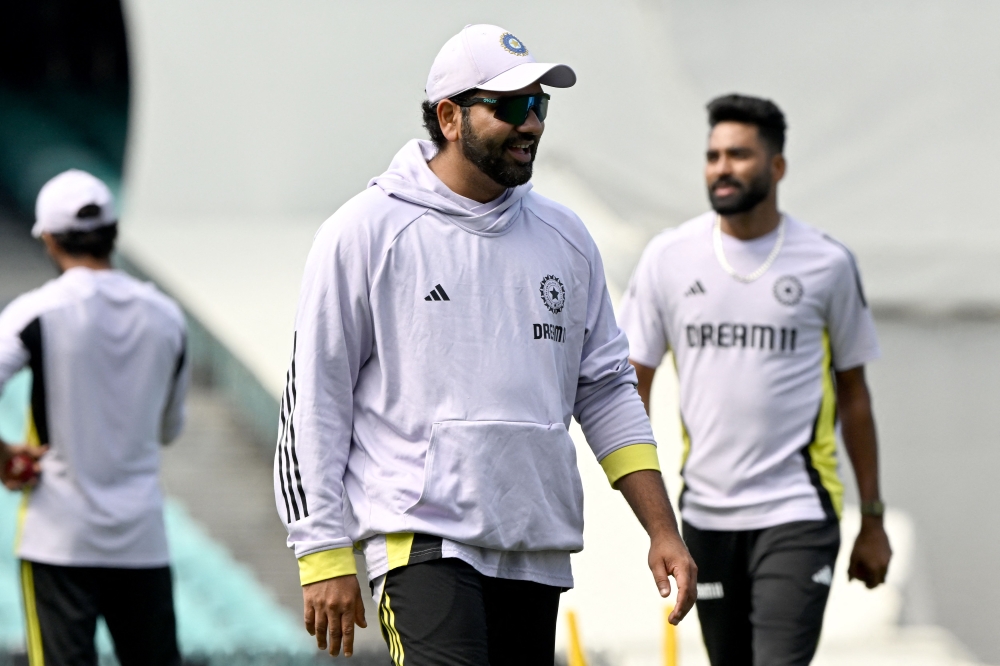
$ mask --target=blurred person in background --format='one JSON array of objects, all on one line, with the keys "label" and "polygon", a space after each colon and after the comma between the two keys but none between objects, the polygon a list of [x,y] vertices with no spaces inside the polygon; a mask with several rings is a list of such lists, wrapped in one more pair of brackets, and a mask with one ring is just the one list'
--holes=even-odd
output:
[{"label": "blurred person in background", "polygon": [[[13,301],[0,315],[0,388],[21,368],[30,367],[33,380],[27,447],[0,442],[0,473],[7,488],[26,490],[17,546],[26,617],[28,658],[31,666],[97,665],[94,639],[98,616],[104,616],[122,666],[179,665],[160,480],[160,446],[178,437],[184,420],[183,403],[189,376],[185,353],[185,323],[180,307],[153,287],[112,268],[110,258],[118,231],[112,194],[104,183],[84,171],[69,170],[48,181],[38,195],[33,235],[41,240],[62,275]],[[12,464],[30,454],[28,466]]]},{"label": "blurred person in background", "polygon": [[862,526],[851,555],[848,573],[871,588],[883,583],[891,555],[879,492],[876,433],[863,365],[880,356],[875,330],[854,257],[841,243],[779,211],[776,190],[785,173],[785,118],[774,102],[730,94],[708,104],[710,130],[705,174],[712,211],[658,235],[643,252],[622,303],[621,318],[647,410],[655,371],[667,351],[672,350],[679,379],[684,451],[680,507],[684,538],[699,568],[698,613],[712,666],[809,664],[816,650],[840,541],[839,521],[844,490],[837,474],[836,435],[838,415],[846,450],[853,465],[861,499]]},{"label": "blurred person in background", "polygon": [[579,218],[566,208],[532,192],[529,182],[550,99],[541,86],[571,87],[577,76],[565,65],[537,63],[516,36],[493,25],[472,25],[448,41],[435,59],[427,83],[424,122],[432,140],[407,142],[386,171],[328,220],[317,233],[305,270],[275,461],[275,497],[300,566],[306,627],[331,654],[352,653],[354,625],[366,626],[353,549],[363,549],[383,635],[395,664],[553,665],[559,594],[573,585],[569,554],[583,549],[582,487],[568,426],[575,415],[612,485],[622,492],[650,536],[649,564],[660,594],[667,596],[673,574],[679,590],[675,624],[694,603],[695,567],[680,537],[659,469],[651,428],[636,389],[625,338],[615,321],[597,247]]}]

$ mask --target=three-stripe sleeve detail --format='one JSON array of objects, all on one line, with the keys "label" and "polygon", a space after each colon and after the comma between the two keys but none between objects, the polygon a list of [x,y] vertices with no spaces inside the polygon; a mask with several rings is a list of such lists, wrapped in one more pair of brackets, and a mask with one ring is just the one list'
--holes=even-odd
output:
[{"label": "three-stripe sleeve detail", "polygon": [[[295,428],[294,421],[290,410],[288,423],[290,436],[289,439],[289,447],[293,464],[293,470],[297,488],[301,501],[304,517],[309,515],[307,504],[306,495],[303,487],[301,475],[295,447]],[[295,367],[294,352],[291,367],[291,404],[293,409],[297,402],[297,391],[295,383]]]},{"label": "three-stripe sleeve detail", "polygon": [[289,499],[285,484],[284,471],[284,460],[282,443],[285,437],[287,417],[286,410],[286,396],[284,392],[281,401],[280,411],[279,434],[276,451],[276,461],[278,468],[278,475],[279,483],[286,510],[286,523],[291,523],[292,521]]},{"label": "three-stripe sleeve detail", "polygon": [[291,523],[309,515],[306,497],[302,481],[295,445],[294,411],[296,406],[297,392],[295,385],[296,375],[296,366],[297,332],[293,339],[293,350],[289,369],[286,378],[286,387],[282,394],[277,452],[278,474],[281,490],[285,505],[287,522]]}]

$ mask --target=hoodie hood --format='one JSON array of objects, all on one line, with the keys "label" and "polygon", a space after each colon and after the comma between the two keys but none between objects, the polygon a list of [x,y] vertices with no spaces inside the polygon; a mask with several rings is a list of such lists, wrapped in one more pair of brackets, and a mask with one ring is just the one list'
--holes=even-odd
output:
[{"label": "hoodie hood", "polygon": [[393,159],[387,171],[370,181],[369,186],[378,186],[390,196],[433,210],[449,218],[456,224],[478,233],[497,233],[505,231],[520,211],[522,198],[532,189],[531,183],[508,189],[496,200],[482,204],[454,193],[431,171],[427,163],[438,152],[433,142],[415,139],[406,143]]}]

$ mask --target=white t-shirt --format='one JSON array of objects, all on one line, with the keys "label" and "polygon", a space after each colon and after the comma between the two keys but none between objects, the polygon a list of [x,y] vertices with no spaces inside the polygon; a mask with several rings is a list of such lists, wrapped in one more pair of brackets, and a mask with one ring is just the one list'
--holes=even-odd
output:
[{"label": "white t-shirt", "polygon": [[22,367],[30,366],[33,374],[31,439],[51,447],[42,460],[42,477],[29,497],[17,553],[22,559],[65,566],[153,567],[166,565],[169,561],[162,511],[163,500],[159,481],[160,445],[177,437],[183,424],[183,400],[187,382],[184,321],[180,308],[151,285],[142,283],[119,271],[74,268],[40,288],[18,298],[0,313],[0,388]]},{"label": "white t-shirt", "polygon": [[[630,359],[645,366],[657,368],[668,349],[673,351],[680,384],[680,403],[684,442],[682,516],[696,528],[714,530],[759,529],[800,520],[820,520],[839,516],[843,490],[837,473],[835,391],[831,369],[847,371],[879,357],[876,333],[853,256],[845,247],[824,234],[787,216],[784,244],[772,266],[758,280],[745,284],[725,272],[715,254],[712,236],[716,215],[708,213],[658,235],[646,248],[623,299],[619,321],[630,342]],[[777,231],[747,242],[722,234],[725,257],[738,274],[748,275],[764,263],[777,239]]]}]

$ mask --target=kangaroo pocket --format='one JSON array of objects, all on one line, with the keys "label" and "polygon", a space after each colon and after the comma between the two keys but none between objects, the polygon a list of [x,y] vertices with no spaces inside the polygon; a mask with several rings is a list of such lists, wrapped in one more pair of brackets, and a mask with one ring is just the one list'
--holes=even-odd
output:
[{"label": "kangaroo pocket", "polygon": [[448,421],[434,424],[425,462],[423,487],[420,499],[406,512],[413,530],[432,533],[470,545],[508,551],[556,550],[580,551],[583,545],[583,493],[576,462],[575,447],[563,424],[542,424],[496,421]]}]

